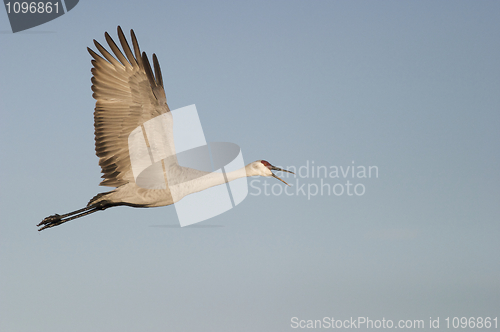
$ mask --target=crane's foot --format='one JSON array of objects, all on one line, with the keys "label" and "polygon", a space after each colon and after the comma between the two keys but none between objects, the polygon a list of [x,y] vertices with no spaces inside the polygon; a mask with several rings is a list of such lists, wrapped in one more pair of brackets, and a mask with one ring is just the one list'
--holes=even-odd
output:
[{"label": "crane's foot", "polygon": [[62,222],[62,218],[59,214],[55,214],[45,218],[37,225],[38,227],[42,226],[44,226],[37,231],[40,231],[44,229],[56,226],[64,222],[63,220]]}]

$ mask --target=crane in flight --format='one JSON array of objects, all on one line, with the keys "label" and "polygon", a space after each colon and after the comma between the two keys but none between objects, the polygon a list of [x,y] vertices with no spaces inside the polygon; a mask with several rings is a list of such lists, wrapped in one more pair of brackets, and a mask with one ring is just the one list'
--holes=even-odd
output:
[{"label": "crane in flight", "polygon": [[[160,67],[156,55],[152,56],[154,73],[145,52],[141,53],[134,31],[131,30],[132,50],[130,47],[120,26],[116,29],[125,56],[106,31],[105,38],[114,56],[94,39],[94,43],[101,56],[91,49],[87,48],[92,58],[92,89],[96,104],[94,115],[95,139],[95,148],[103,174],[101,186],[116,187],[114,190],[98,194],[90,200],[86,207],[66,214],[55,214],[45,218],[37,225],[41,231],[110,207],[119,206],[141,207],[145,208],[172,205],[187,195],[240,178],[254,176],[271,176],[287,184],[284,180],[275,175],[272,171],[292,172],[274,166],[264,160],[255,161],[238,170],[226,174],[226,179],[218,173],[205,172],[179,165],[176,158],[172,127],[173,123],[169,108],[167,104]],[[128,143],[128,137],[135,128],[160,115],[167,116],[168,124],[164,145],[170,158],[162,160],[163,171],[169,184],[164,189],[147,189],[136,184],[132,168]]]}]

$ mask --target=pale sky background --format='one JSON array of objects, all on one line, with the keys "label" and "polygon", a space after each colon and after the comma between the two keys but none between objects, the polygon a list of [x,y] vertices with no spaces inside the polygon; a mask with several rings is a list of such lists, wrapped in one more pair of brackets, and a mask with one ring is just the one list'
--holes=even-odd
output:
[{"label": "pale sky background", "polygon": [[[293,331],[290,318],[309,319],[364,317],[397,321],[419,319],[440,318],[442,329],[446,317],[500,317],[500,189],[500,1],[251,1],[241,2],[143,1],[114,1],[82,1],[70,12],[57,19],[24,32],[12,34],[5,10],[0,10],[0,146],[0,332],[135,331]],[[246,163],[263,158],[278,166],[322,165],[327,166],[378,166],[379,178],[299,178],[300,184],[364,184],[364,196],[332,195],[249,195],[240,205],[226,213],[192,227],[179,228],[174,206],[150,209],[114,208],[38,233],[36,224],[49,214],[67,212],[83,207],[93,195],[108,189],[100,186],[100,169],[94,152],[93,117],[94,99],[90,96],[91,58],[86,50],[94,38],[103,43],[106,30],[116,39],[116,25],[135,29],[142,50],[157,54],[162,68],[168,102],[172,110],[196,103],[207,141],[233,142],[241,146]],[[269,185],[281,184],[271,177]]]}]

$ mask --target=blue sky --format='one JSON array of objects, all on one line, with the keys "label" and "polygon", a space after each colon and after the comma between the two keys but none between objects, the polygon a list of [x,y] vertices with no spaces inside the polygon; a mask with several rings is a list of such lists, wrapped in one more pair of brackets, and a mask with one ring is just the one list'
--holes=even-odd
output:
[{"label": "blue sky", "polygon": [[[500,304],[499,240],[500,86],[499,1],[253,1],[249,2],[81,1],[73,10],[52,22],[12,35],[5,10],[0,15],[0,142],[2,154],[0,161],[0,331],[293,331],[291,319],[347,319],[361,316],[373,319],[416,320],[440,317],[442,329],[446,317],[498,317]],[[179,228],[174,206],[150,209],[114,208],[38,233],[36,224],[51,213],[63,213],[83,207],[93,195],[108,189],[100,186],[100,170],[94,150],[90,57],[86,50],[94,38],[104,44],[104,31],[115,37],[117,24],[127,31],[133,27],[143,51],[157,54],[162,68],[167,100],[172,110],[195,103],[208,142],[234,142],[241,147],[245,162],[263,159],[282,167],[312,165],[330,167],[377,166],[378,177],[286,177],[293,195],[279,194],[282,184],[274,179],[251,178],[248,197],[234,209],[193,227]],[[346,186],[347,181],[364,187],[363,195],[303,194],[296,187]]]}]

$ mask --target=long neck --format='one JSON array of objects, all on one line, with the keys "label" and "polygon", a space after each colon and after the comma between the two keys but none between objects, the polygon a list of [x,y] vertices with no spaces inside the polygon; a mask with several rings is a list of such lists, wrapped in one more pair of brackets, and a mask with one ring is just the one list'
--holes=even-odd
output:
[{"label": "long neck", "polygon": [[241,178],[246,177],[247,173],[245,167],[232,172],[225,173],[225,178],[223,173],[215,172],[209,173],[205,175],[194,180],[185,182],[181,184],[173,186],[176,188],[170,187],[175,201],[177,201],[183,197],[187,195],[201,191],[219,185]]},{"label": "long neck", "polygon": [[241,178],[246,177],[247,175],[245,167],[232,172],[225,173],[225,178],[223,173],[217,173],[213,172],[203,177],[201,183],[203,188],[196,191],[204,190],[208,188],[222,184]]}]

